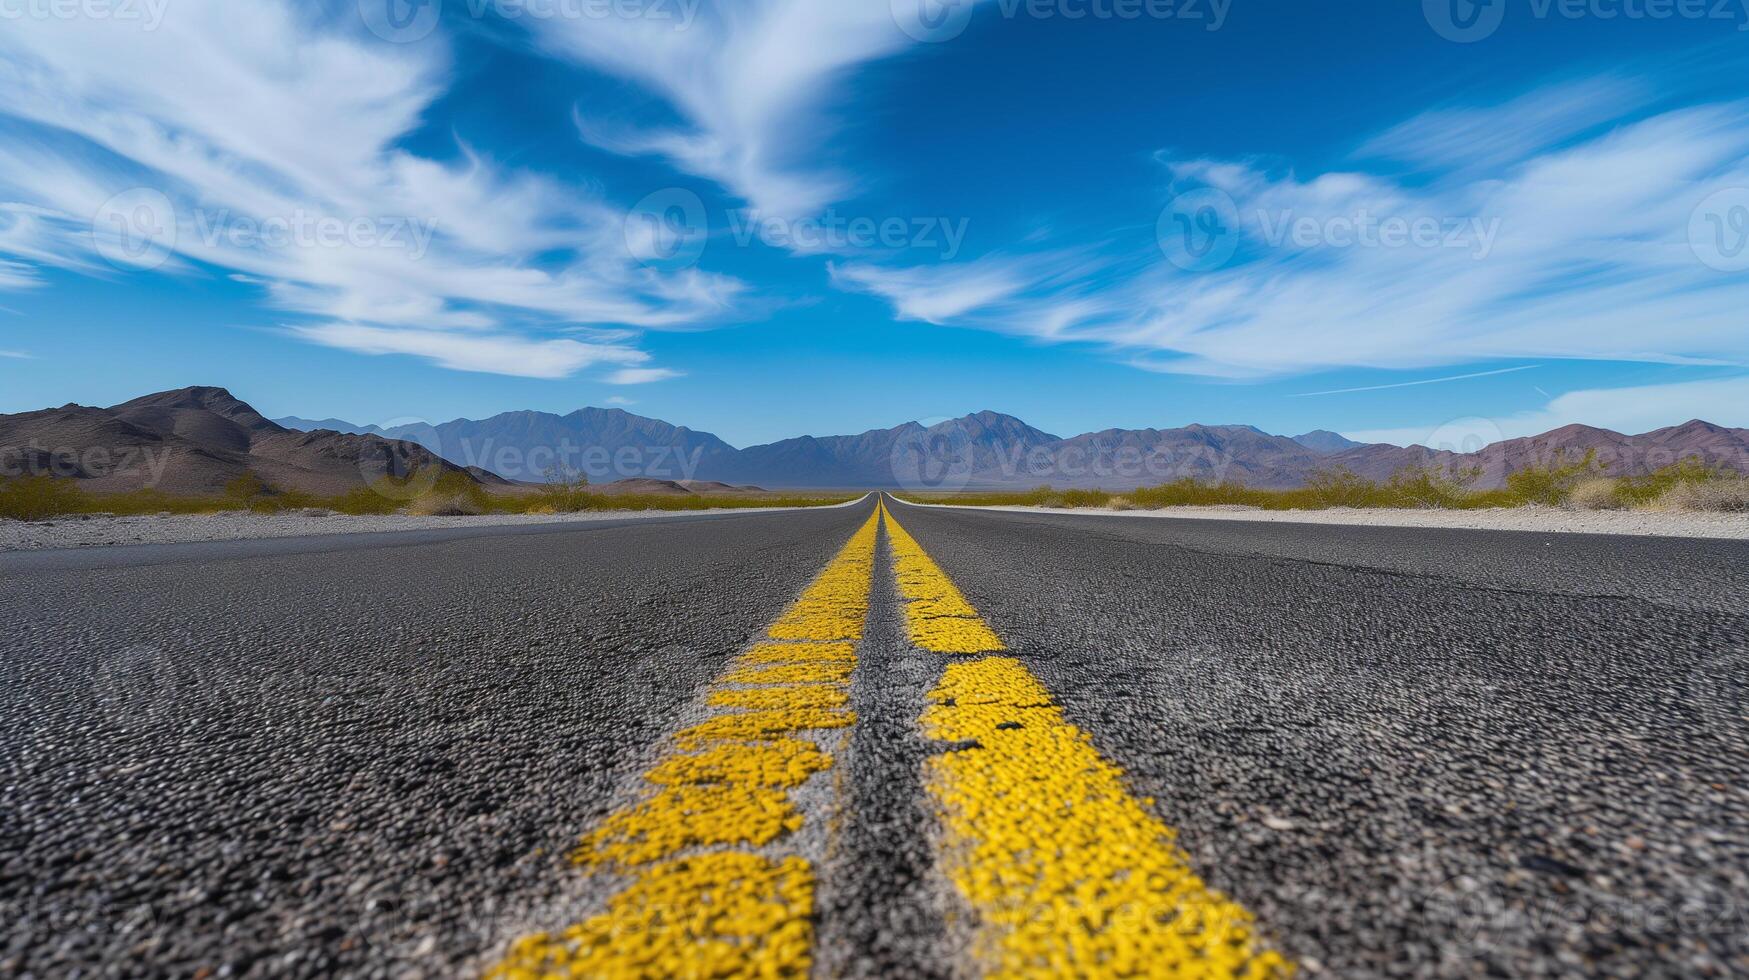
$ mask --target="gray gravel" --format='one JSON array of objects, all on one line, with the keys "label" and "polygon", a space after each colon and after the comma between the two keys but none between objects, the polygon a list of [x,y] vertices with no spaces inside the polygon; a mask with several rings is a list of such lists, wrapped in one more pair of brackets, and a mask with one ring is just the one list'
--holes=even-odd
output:
[{"label": "gray gravel", "polygon": [[[422,530],[444,530],[497,527],[540,527],[548,525],[671,518],[675,512],[651,511],[602,511],[552,515],[496,514],[467,517],[425,517],[405,515],[344,515],[315,509],[274,514],[260,514],[244,511],[194,515],[157,515],[122,517],[107,515],[82,515],[43,521],[0,520],[0,552],[126,545],[248,540],[340,534],[362,534]],[[792,508],[739,508],[717,512],[742,514],[780,512]]]},{"label": "gray gravel", "polygon": [[[532,923],[566,922],[587,896],[565,854],[610,807],[733,655],[766,629],[868,515],[867,502],[846,509],[28,553],[0,557],[0,904],[2,976],[453,976],[473,973]],[[1720,976],[1749,973],[1749,802],[1744,760],[1749,757],[1749,546],[1738,542],[997,513],[893,505],[897,515],[1170,825],[1204,877],[1246,905],[1311,976]],[[933,860],[916,719],[945,659],[910,649],[884,564],[852,694],[860,719],[841,758],[832,838],[819,842],[821,972],[854,977],[954,975],[958,942]]]},{"label": "gray gravel", "polygon": [[[1560,533],[1632,535],[1749,540],[1749,514],[1628,511],[1580,511],[1538,506],[1461,511],[1381,508],[1337,508],[1315,511],[1268,511],[1242,506],[1188,506],[1148,510],[1114,510],[1103,508],[1077,508],[1070,512],[1080,515],[1233,521],[1379,527],[1429,528]],[[977,509],[1029,513],[1065,513],[1062,509],[1034,507],[991,507]]]}]

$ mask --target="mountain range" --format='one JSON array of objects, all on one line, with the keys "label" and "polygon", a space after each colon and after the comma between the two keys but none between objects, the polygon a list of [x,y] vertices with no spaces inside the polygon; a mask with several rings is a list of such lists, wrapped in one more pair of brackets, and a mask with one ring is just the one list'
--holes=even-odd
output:
[{"label": "mountain range", "polygon": [[1512,470],[1594,450],[1611,475],[1638,475],[1688,457],[1749,473],[1749,430],[1724,428],[1699,420],[1635,436],[1576,424],[1535,436],[1504,441],[1470,454],[1382,444],[1360,444],[1327,429],[1281,437],[1244,424],[1108,430],[1065,437],[1040,430],[1012,416],[988,410],[929,426],[914,422],[852,435],[806,436],[738,449],[712,434],[616,410],[591,408],[565,415],[514,411],[485,420],[382,428],[281,418],[288,428],[321,427],[412,441],[458,464],[484,469],[510,480],[540,482],[553,470],[583,472],[595,483],[630,479],[705,480],[779,488],[1028,488],[1036,486],[1122,490],[1184,478],[1240,481],[1260,487],[1298,486],[1316,471],[1342,468],[1379,481],[1408,466],[1475,469],[1482,488],[1499,486]]},{"label": "mountain range", "polygon": [[76,478],[95,492],[125,491],[150,486],[175,494],[208,494],[250,471],[274,486],[326,494],[341,493],[385,475],[402,476],[431,468],[464,472],[480,483],[502,489],[582,472],[595,484],[659,482],[676,493],[727,491],[753,483],[766,488],[1096,488],[1122,490],[1184,478],[1240,481],[1259,487],[1296,486],[1318,471],[1341,468],[1378,481],[1413,465],[1478,469],[1480,487],[1498,486],[1515,469],[1594,449],[1612,476],[1643,473],[1691,456],[1749,474],[1749,431],[1695,421],[1634,436],[1578,424],[1493,445],[1471,455],[1381,444],[1358,444],[1322,429],[1290,438],[1242,425],[1107,430],[1064,438],[990,410],[929,426],[914,422],[853,435],[801,437],[739,449],[714,435],[613,409],[588,408],[566,415],[515,411],[485,419],[380,428],[337,420],[268,419],[221,387],[194,387],[150,395],[107,408],[72,405],[0,417],[0,474],[51,472]]}]

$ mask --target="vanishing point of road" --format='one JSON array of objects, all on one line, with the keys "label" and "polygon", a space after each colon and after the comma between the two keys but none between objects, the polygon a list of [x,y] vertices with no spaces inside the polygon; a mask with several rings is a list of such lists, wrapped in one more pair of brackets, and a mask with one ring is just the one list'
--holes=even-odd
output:
[{"label": "vanishing point of road", "polygon": [[690,976],[1676,977],[1749,975],[1749,543],[985,512],[916,506],[877,495],[822,510],[0,555],[0,976]]}]

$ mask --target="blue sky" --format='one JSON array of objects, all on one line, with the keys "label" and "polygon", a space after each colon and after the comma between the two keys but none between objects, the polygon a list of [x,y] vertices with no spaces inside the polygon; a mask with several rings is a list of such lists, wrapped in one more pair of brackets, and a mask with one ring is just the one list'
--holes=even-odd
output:
[{"label": "blue sky", "polygon": [[1698,417],[1749,427],[1749,0],[1441,0],[1331,4],[1245,0],[714,0],[93,0],[75,7],[3,2],[0,6],[0,412],[116,401],[172,386],[221,383],[268,413],[382,422],[611,405],[716,432],[736,445],[1002,409],[1054,432],[1238,421],[1289,434],[1320,427],[1395,442],[1489,441],[1579,421],[1637,432]]}]

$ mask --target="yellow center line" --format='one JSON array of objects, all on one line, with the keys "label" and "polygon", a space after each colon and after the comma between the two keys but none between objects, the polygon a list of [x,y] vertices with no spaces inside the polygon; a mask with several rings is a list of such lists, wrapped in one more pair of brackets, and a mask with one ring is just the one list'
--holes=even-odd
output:
[{"label": "yellow center line", "polygon": [[[1257,937],[1253,914],[1201,881],[1171,828],[1150,812],[1154,802],[1130,794],[1122,770],[1102,757],[1087,734],[1067,720],[1042,683],[1016,658],[991,656],[949,663],[920,720],[925,736],[955,745],[927,762],[925,780],[944,832],[939,843],[939,865],[974,915],[971,954],[983,975],[997,977],[1286,977],[1294,966]],[[883,503],[911,640],[921,650],[945,654],[996,653],[1006,649],[941,569],[893,519]]]},{"label": "yellow center line", "polygon": [[855,723],[848,705],[848,684],[867,616],[881,508],[875,513],[775,625],[705,694],[712,716],[674,735],[661,759],[644,776],[645,790],[639,799],[614,811],[584,837],[575,861],[590,872],[614,875],[619,886],[601,914],[556,933],[540,933],[520,938],[488,976],[497,980],[537,980],[572,977],[801,977],[811,971],[815,875],[810,861],[793,853],[772,853],[805,822],[789,793],[835,764],[817,738]]}]

